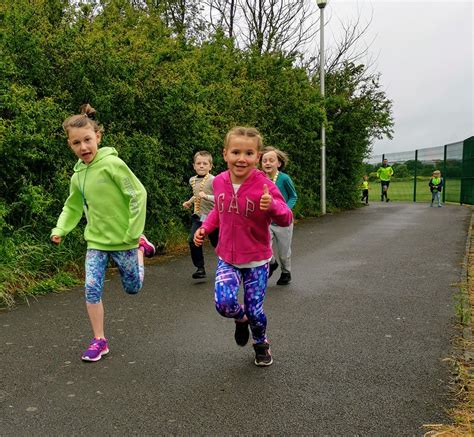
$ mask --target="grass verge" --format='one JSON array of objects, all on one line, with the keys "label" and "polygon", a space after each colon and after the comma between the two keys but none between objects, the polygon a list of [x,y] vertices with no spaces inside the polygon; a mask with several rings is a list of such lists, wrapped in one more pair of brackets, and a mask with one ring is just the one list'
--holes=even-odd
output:
[{"label": "grass verge", "polygon": [[459,330],[459,334],[454,341],[455,350],[453,356],[445,360],[450,364],[452,371],[452,380],[449,388],[450,394],[454,399],[455,407],[447,413],[453,422],[449,424],[428,424],[423,426],[428,430],[424,437],[461,437],[474,436],[474,336],[472,326],[474,316],[474,219],[471,219],[470,229],[467,246],[467,253],[465,259],[466,274],[458,288],[458,292],[455,297],[455,309]]}]

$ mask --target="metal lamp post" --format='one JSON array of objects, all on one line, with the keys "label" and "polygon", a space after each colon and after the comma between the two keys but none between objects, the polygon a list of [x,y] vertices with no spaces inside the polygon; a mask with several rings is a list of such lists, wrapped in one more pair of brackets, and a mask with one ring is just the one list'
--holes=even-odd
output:
[{"label": "metal lamp post", "polygon": [[[321,213],[322,215],[326,214],[326,149],[325,126],[323,122],[321,129],[321,170],[320,193]],[[320,11],[320,90],[324,103],[325,89],[325,85],[324,78],[325,80],[324,61],[324,9],[328,1],[329,0],[316,0]]]}]

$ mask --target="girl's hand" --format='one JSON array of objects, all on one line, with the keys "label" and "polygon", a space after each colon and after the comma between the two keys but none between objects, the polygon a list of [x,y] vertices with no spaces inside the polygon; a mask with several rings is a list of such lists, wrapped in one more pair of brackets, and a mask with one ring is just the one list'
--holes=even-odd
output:
[{"label": "girl's hand", "polygon": [[51,238],[52,243],[58,245],[61,243],[62,239],[60,236],[55,235],[54,234]]},{"label": "girl's hand", "polygon": [[200,197],[203,198],[207,198],[207,196],[205,192],[204,191],[200,191],[199,194]]},{"label": "girl's hand", "polygon": [[190,207],[190,203],[189,201],[185,201],[182,205],[185,209],[189,209]]},{"label": "girl's hand", "polygon": [[194,235],[193,241],[196,246],[201,246],[203,243],[206,233],[205,229],[203,228],[198,228]]},{"label": "girl's hand", "polygon": [[260,210],[264,211],[268,210],[271,204],[273,199],[266,184],[264,184],[263,191],[263,195],[261,196],[260,203]]}]

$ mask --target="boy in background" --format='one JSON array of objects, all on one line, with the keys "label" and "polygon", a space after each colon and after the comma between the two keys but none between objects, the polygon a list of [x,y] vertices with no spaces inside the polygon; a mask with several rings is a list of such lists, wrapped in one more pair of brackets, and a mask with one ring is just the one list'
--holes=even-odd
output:
[{"label": "boy in background", "polygon": [[[191,229],[189,237],[189,244],[192,261],[197,270],[192,275],[192,279],[202,279],[206,277],[206,273],[204,265],[204,258],[202,246],[196,246],[193,241],[194,233],[201,227],[202,223],[214,206],[214,199],[212,183],[214,177],[210,172],[212,168],[212,155],[207,151],[198,151],[193,158],[193,167],[197,174],[190,178],[189,182],[192,188],[193,196],[188,200],[183,203],[183,207],[188,209],[194,204],[194,210],[191,219]],[[217,247],[218,237],[218,230],[209,234],[209,238],[213,247]]]}]

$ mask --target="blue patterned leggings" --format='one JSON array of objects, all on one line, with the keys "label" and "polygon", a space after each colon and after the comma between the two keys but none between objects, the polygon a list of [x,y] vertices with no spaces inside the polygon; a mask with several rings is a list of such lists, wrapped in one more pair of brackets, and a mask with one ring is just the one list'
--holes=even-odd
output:
[{"label": "blue patterned leggings", "polygon": [[114,260],[119,269],[124,289],[128,294],[135,294],[139,292],[142,286],[144,275],[144,266],[139,262],[138,253],[138,249],[133,249],[121,251],[104,251],[93,249],[88,249],[86,253],[85,268],[85,273],[86,277],[85,284],[85,297],[87,303],[94,304],[101,302],[106,269],[110,257]]},{"label": "blue patterned leggings", "polygon": [[[252,334],[255,343],[262,343],[267,341],[266,332],[267,319],[263,310],[263,303],[265,295],[269,270],[268,263],[258,267],[250,268],[238,268],[219,259],[217,266],[215,284],[215,305],[217,310],[222,316],[239,320],[246,315],[248,319]],[[244,305],[239,304],[237,295],[242,280],[244,289]]]}]

